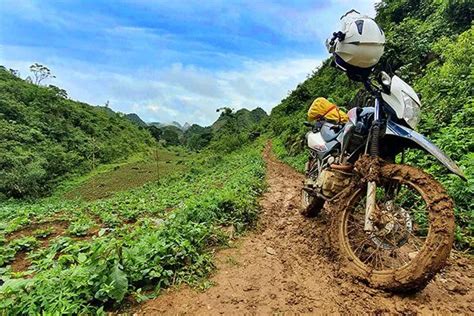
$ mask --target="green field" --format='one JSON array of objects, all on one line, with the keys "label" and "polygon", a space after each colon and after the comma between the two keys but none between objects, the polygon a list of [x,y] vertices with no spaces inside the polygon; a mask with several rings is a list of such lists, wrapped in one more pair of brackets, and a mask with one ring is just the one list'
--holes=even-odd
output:
[{"label": "green field", "polygon": [[86,201],[93,201],[98,199],[107,198],[111,196],[115,193],[142,186],[146,183],[159,180],[175,172],[184,171],[187,167],[187,161],[191,155],[181,148],[168,149],[162,148],[155,148],[135,155],[123,162],[99,166],[96,170],[84,176],[65,183],[58,191],[55,196],[62,196],[68,199],[82,199]]},{"label": "green field", "polygon": [[257,198],[263,190],[264,165],[259,148],[247,148],[225,156],[202,154],[188,161],[189,169],[163,177],[160,182],[151,182],[140,188],[118,193],[111,198],[88,202],[49,199],[33,204],[22,202],[8,203],[0,207],[0,275],[5,283],[0,288],[0,310],[13,314],[62,313],[90,313],[119,307],[124,300],[141,301],[150,290],[155,293],[162,288],[181,283],[198,284],[213,268],[210,249],[226,243],[227,238],[222,228],[232,225],[237,231],[241,231],[253,223],[258,213]]}]

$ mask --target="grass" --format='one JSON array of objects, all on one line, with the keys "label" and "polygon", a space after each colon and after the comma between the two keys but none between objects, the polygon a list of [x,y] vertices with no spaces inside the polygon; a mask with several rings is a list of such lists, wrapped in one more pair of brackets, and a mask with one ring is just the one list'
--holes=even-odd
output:
[{"label": "grass", "polygon": [[158,181],[163,178],[172,173],[182,171],[186,169],[186,163],[189,158],[189,153],[179,148],[168,149],[162,148],[150,149],[146,152],[139,153],[122,162],[100,166],[95,170],[88,174],[64,183],[54,196],[71,200],[80,199],[87,201],[92,201],[111,197],[117,192],[125,191],[130,189],[139,187],[149,182]]},{"label": "grass", "polygon": [[299,153],[295,156],[290,155],[284,145],[281,139],[277,137],[272,139],[272,149],[275,155],[281,160],[296,170],[302,173],[304,172],[305,165],[308,159],[308,154],[304,151]]},{"label": "grass", "polygon": [[[228,238],[222,227],[234,226],[237,233],[251,225],[257,217],[258,207],[257,199],[264,187],[264,166],[260,149],[246,148],[238,152],[224,156],[206,154],[189,160],[189,169],[184,172],[173,173],[156,182],[147,183],[142,187],[118,193],[110,198],[91,202],[51,199],[33,203],[10,203],[0,206],[0,277],[4,283],[0,288],[0,313],[17,314],[79,314],[102,313],[106,310],[118,308],[124,300],[140,301],[146,298],[143,293],[159,293],[162,288],[182,283],[192,284],[199,287],[207,287],[206,277],[214,267],[212,261],[212,248],[227,243]],[[13,271],[12,267],[20,254],[26,262],[22,271]],[[58,223],[67,223],[61,233],[46,230]]]}]

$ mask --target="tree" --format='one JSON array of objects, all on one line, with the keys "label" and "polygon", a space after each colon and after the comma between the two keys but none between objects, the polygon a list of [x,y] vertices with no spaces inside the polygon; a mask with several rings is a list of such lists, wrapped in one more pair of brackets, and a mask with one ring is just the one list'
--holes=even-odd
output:
[{"label": "tree", "polygon": [[150,133],[157,141],[161,140],[163,133],[163,131],[155,126],[151,125],[153,126],[148,126],[147,128]]},{"label": "tree", "polygon": [[56,95],[56,96],[61,97],[67,99],[68,97],[67,91],[58,87],[53,85],[49,85],[48,88],[53,91]]},{"label": "tree", "polygon": [[166,145],[171,146],[175,146],[180,145],[179,135],[175,130],[167,128],[163,130],[162,139],[166,141]]},{"label": "tree", "polygon": [[50,78],[55,78],[55,77],[51,72],[49,68],[41,64],[37,63],[34,64],[30,66],[30,70],[33,74],[34,78],[34,80],[30,77],[29,76],[26,80],[31,82],[37,85],[40,85],[43,80]]},{"label": "tree", "polygon": [[10,68],[8,71],[13,75],[19,78],[20,76],[20,72],[17,70]]},{"label": "tree", "polygon": [[216,108],[216,112],[222,112],[221,115],[231,115],[233,110],[232,108],[228,107],[222,107],[217,109]]}]

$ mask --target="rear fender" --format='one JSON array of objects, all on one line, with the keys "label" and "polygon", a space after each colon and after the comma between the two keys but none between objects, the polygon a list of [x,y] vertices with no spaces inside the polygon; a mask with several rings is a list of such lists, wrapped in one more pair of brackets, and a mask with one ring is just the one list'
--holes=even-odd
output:
[{"label": "rear fender", "polygon": [[453,173],[457,175],[464,180],[467,180],[464,174],[454,161],[439,149],[436,145],[429,141],[426,137],[419,133],[411,129],[401,125],[389,120],[387,123],[387,127],[385,135],[390,135],[401,138],[410,142],[415,147],[421,148],[435,157],[446,167]]}]

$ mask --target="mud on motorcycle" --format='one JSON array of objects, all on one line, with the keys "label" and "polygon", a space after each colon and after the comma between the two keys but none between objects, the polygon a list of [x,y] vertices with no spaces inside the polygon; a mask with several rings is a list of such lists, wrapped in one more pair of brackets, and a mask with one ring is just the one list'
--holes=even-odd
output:
[{"label": "mud on motorcycle", "polygon": [[[414,90],[398,77],[382,72],[376,81],[366,78],[362,81],[366,89],[374,98],[374,106],[353,108],[348,113],[349,120],[344,126],[328,122],[304,123],[312,129],[306,136],[310,156],[306,165],[306,178],[302,192],[303,215],[314,216],[324,207],[331,218],[329,233],[332,248],[337,252],[345,271],[374,287],[390,290],[404,291],[422,289],[445,264],[452,246],[455,226],[454,222],[453,203],[440,183],[420,169],[404,164],[404,154],[407,148],[420,148],[436,158],[453,173],[465,179],[464,174],[453,161],[425,137],[414,130],[420,118],[420,101]],[[395,163],[397,155],[401,163]]]}]

